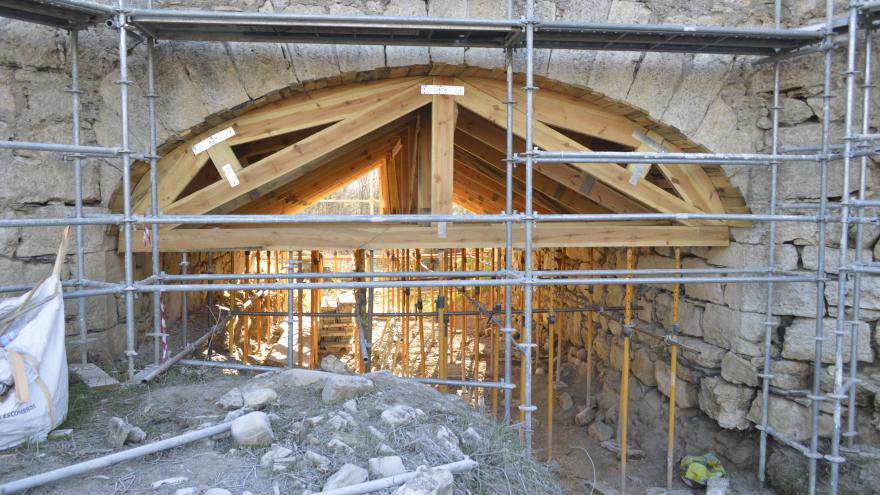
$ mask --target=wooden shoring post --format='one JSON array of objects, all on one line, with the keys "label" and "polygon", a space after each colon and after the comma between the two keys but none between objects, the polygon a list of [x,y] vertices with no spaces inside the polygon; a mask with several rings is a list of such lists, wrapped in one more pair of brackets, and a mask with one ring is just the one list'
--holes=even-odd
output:
[{"label": "wooden shoring post", "polygon": [[[321,318],[313,315],[310,319],[310,369],[317,369],[320,362],[318,345],[319,347]],[[320,289],[311,289],[311,313],[316,314],[321,312],[322,300],[321,302],[322,295]],[[316,273],[323,272],[321,251],[313,250],[311,253],[311,271]],[[321,282],[321,279],[311,279],[316,283]]]},{"label": "wooden shoring post", "polygon": [[[304,364],[304,342],[303,319],[303,305],[304,293],[303,289],[297,289],[297,294],[296,298],[297,310],[298,338],[297,347],[298,345],[298,367],[302,368]],[[297,255],[298,265],[299,266],[298,270],[301,274],[303,271],[303,255],[302,251],[298,251]],[[288,342],[288,346],[293,345],[293,342]]]},{"label": "wooden shoring post", "polygon": [[[456,124],[457,110],[455,99],[453,95],[433,95],[432,100],[431,111],[431,213],[436,214],[452,214],[453,206],[453,176],[454,136]],[[448,77],[436,77],[434,83],[441,85],[453,83],[453,79]]]},{"label": "wooden shoring post", "polygon": [[[420,315],[417,320],[420,348],[420,371],[419,376],[423,377],[427,377],[426,362],[427,357],[426,354],[427,350],[424,329],[424,317]],[[422,298],[422,288],[418,287],[416,290],[416,312],[421,313],[425,312]],[[415,249],[415,271],[417,272],[421,271],[421,249]]]},{"label": "wooden shoring post", "polygon": [[[410,361],[410,320],[409,316],[404,316],[403,319],[404,353],[404,372],[405,376],[411,376]],[[403,312],[406,313],[410,311],[410,288],[403,288]],[[403,271],[406,272],[410,270],[410,266],[409,262],[410,252],[408,248],[403,251]],[[405,276],[402,280],[407,280]]]},{"label": "wooden shoring post", "polygon": [[[229,356],[233,356],[235,349],[235,331],[238,325],[240,316],[233,316],[227,323],[227,352]],[[229,291],[228,302],[228,306],[230,311],[234,310],[236,306],[236,291]],[[229,252],[230,266],[232,273],[237,273],[236,254],[235,252]],[[221,267],[221,273],[223,272],[225,267]]]},{"label": "wooden shoring post", "polygon": [[[360,325],[366,322],[366,311],[362,311],[365,307],[367,299],[366,296],[366,289],[358,289],[356,292],[356,303],[359,307],[358,312],[362,320],[354,325],[353,336],[353,345],[357,373],[364,373],[364,368],[365,364],[363,359],[360,336]],[[365,250],[361,249],[353,251],[354,268],[356,272],[364,272],[366,267]],[[363,281],[365,278],[357,278],[356,281]]]},{"label": "wooden shoring post", "polygon": [[[672,484],[674,464],[675,424],[676,402],[676,383],[678,346],[673,338],[670,348],[670,375],[668,421],[667,448],[667,489],[672,490]],[[679,311],[681,283],[676,283],[673,288],[673,299],[671,325],[670,333],[674,338],[678,332]],[[675,256],[675,270],[681,270],[681,259],[680,248],[676,247],[674,250]]]},{"label": "wooden shoring post", "polygon": [[[619,436],[620,474],[620,493],[626,493],[627,440],[628,426],[628,395],[629,385],[630,351],[632,331],[632,303],[634,291],[634,284],[626,284],[623,334],[624,338],[623,345],[623,359],[619,405],[619,416],[618,420]],[[626,266],[628,270],[633,270],[635,266],[635,253],[633,248],[626,248]]]},{"label": "wooden shoring post", "polygon": [[554,339],[556,318],[555,309],[555,297],[551,291],[549,302],[550,312],[547,319],[548,325],[548,358],[547,381],[547,446],[548,452],[547,459],[550,460],[553,456],[553,423],[554,393],[554,368],[555,364]]},{"label": "wooden shoring post", "polygon": [[[467,316],[462,316],[459,322],[461,326],[460,357],[461,363],[461,379],[466,380],[467,373],[466,372],[466,352],[467,346],[466,342],[467,332]],[[460,260],[459,269],[462,273],[467,271],[467,250],[463,247],[460,252]],[[459,297],[461,304],[461,309],[466,309],[467,307],[464,300],[464,294],[465,288],[461,288]]]},{"label": "wooden shoring post", "polygon": [[[493,381],[498,382],[499,378],[499,344],[498,340],[499,332],[497,325],[491,325],[491,345],[492,367],[492,377]],[[493,388],[491,394],[493,416],[497,421],[499,414],[498,410],[499,400],[498,389]],[[497,271],[499,264],[500,249],[491,248],[491,271]],[[497,287],[491,287],[489,294],[489,305],[494,311],[496,299]]]},{"label": "wooden shoring post", "polygon": [[[256,336],[256,353],[258,356],[261,351],[262,327],[263,327],[264,317],[257,315],[253,318]],[[261,252],[258,250],[254,252],[255,262],[254,273],[258,275],[262,273]],[[263,309],[263,291],[258,289],[255,301],[254,310],[260,313]]]},{"label": "wooden shoring post", "polygon": [[[247,316],[243,316],[243,332],[242,355],[242,363],[248,364],[250,349],[250,332],[252,321],[251,317]],[[245,275],[251,273],[250,265],[251,261],[250,255],[250,251],[245,251],[244,258]],[[243,304],[248,298],[243,296],[242,300]],[[242,310],[247,309],[243,306],[238,309]]]},{"label": "wooden shoring post", "polygon": [[[474,380],[478,380],[480,356],[480,351],[479,347],[480,341],[480,314],[475,314],[473,318],[474,326],[474,352],[472,374]],[[474,248],[474,271],[481,271],[481,250],[478,248]],[[475,297],[478,303],[482,304],[481,295],[481,291],[479,286],[474,286]]]},{"label": "wooden shoring post", "polygon": [[[557,343],[555,383],[561,382],[562,354],[562,350],[564,327],[563,325],[556,325]],[[561,323],[561,320],[557,314],[556,309],[559,299],[557,290],[561,290],[561,287],[548,287],[549,292],[551,312],[549,317],[552,319],[551,324]],[[564,257],[564,249],[557,249],[557,267],[559,267]]]},{"label": "wooden shoring post", "polygon": [[[448,348],[449,350],[448,357],[451,365],[454,352],[454,336],[455,332],[456,316],[453,315],[450,319],[450,324],[448,327]],[[454,256],[454,249],[444,250],[447,258],[446,266],[448,271],[455,271]],[[450,307],[453,312],[456,308],[455,303],[455,295],[453,287],[447,287],[446,290],[447,300]]]},{"label": "wooden shoring post", "polygon": [[[592,386],[593,364],[593,353],[592,353],[594,337],[594,312],[592,309],[587,312],[587,340],[586,344],[587,360],[586,395],[586,406],[588,409],[592,407]],[[587,264],[588,270],[595,270],[595,252],[594,248],[588,248],[588,255]],[[588,286],[587,299],[589,306],[595,304],[594,293],[594,286]]]},{"label": "wooden shoring post", "polygon": [[[439,349],[438,366],[438,372],[441,379],[448,379],[448,340],[447,336],[448,330],[448,319],[445,309],[446,302],[443,289],[441,287],[438,292],[438,296],[435,302],[435,306],[437,314],[437,321],[440,330],[438,336]],[[440,257],[441,271],[445,271],[449,265],[447,263],[447,250],[443,250]],[[440,393],[447,393],[447,386],[439,386]]]}]

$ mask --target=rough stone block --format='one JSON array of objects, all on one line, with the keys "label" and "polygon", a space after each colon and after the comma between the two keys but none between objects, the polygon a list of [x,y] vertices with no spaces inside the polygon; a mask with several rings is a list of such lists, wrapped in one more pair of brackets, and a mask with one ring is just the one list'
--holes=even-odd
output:
[{"label": "rough stone block", "polygon": [[[796,318],[786,330],[783,345],[782,356],[788,359],[811,361],[815,354],[815,320]],[[833,363],[835,359],[835,334],[837,320],[832,318],[824,318],[823,323],[823,336],[827,339],[823,342],[822,353],[822,363]],[[861,321],[857,326],[857,335],[859,348],[857,360],[864,362],[872,362],[874,358],[874,352],[871,346],[871,331],[869,325]],[[851,337],[848,333],[843,339],[844,351],[844,358],[848,362]]]},{"label": "rough stone block", "polygon": [[322,398],[323,402],[332,404],[344,402],[352,398],[371,392],[374,387],[373,382],[366,378],[358,376],[350,376],[333,374],[326,382],[322,394]]},{"label": "rough stone block", "polygon": [[[699,386],[694,383],[684,380],[677,374],[676,387],[676,406],[684,409],[697,407],[698,403]],[[668,398],[670,394],[670,365],[662,360],[658,359],[655,363],[655,377],[658,385],[658,389],[662,394]]]},{"label": "rough stone block", "polygon": [[[745,268],[765,265],[768,254],[767,245],[747,244],[732,242],[728,247],[711,247],[707,261],[710,264],[724,267]],[[796,270],[798,266],[798,253],[796,247],[787,243],[776,246],[776,267],[781,270]]]},{"label": "rough stone block", "polygon": [[[816,287],[815,283],[801,283],[793,284],[776,284],[774,291],[774,297],[773,314],[778,315],[809,317],[814,316],[817,298]],[[724,291],[724,300],[726,305],[734,309],[747,312],[762,313],[766,311],[766,284],[727,284]]]},{"label": "rough stone block", "polygon": [[[790,400],[771,394],[768,399],[768,424],[775,430],[796,441],[803,441],[810,438],[810,409]],[[757,425],[761,425],[761,398],[759,394],[754,400],[749,410],[748,420]],[[831,434],[832,426],[832,419],[829,415],[820,413],[819,424],[819,435],[826,438]]]},{"label": "rough stone block", "polygon": [[[708,303],[703,316],[704,338],[709,343],[749,356],[763,356],[764,326],[765,315],[756,313],[736,311],[727,307]],[[778,323],[779,319],[774,317],[774,322]]]},{"label": "rough stone block", "polygon": [[751,425],[746,418],[756,390],[731,384],[719,377],[706,377],[701,382],[699,400],[700,409],[717,421],[722,428],[745,430]]},{"label": "rough stone block", "polygon": [[636,378],[644,384],[650,386],[656,386],[657,382],[654,371],[655,367],[654,362],[656,358],[651,350],[642,346],[634,352],[633,357],[632,365],[631,369]]},{"label": "rough stone block", "polygon": [[236,445],[247,447],[254,446],[266,446],[271,444],[274,439],[274,435],[268,415],[262,412],[252,412],[233,420],[231,427],[231,433]]},{"label": "rough stone block", "polygon": [[699,339],[685,336],[679,336],[678,339],[682,344],[681,349],[682,356],[690,360],[700,366],[711,368],[716,368],[720,367],[722,358],[726,352],[725,349],[711,344]]},{"label": "rough stone block", "polygon": [[724,379],[732,383],[754,387],[758,386],[760,380],[758,376],[759,368],[749,360],[739,356],[732,352],[728,352],[722,360],[721,375]]}]

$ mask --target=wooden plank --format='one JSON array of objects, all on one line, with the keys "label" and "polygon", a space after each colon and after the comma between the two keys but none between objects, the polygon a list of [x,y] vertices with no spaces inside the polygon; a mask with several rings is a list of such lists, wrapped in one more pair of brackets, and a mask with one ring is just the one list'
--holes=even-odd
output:
[{"label": "wooden plank", "polygon": [[[629,183],[629,177],[625,168],[615,164],[582,164],[574,164],[575,168],[588,174],[620,192],[661,212],[668,213],[701,213],[699,209],[649,182],[643,181],[633,185]],[[506,124],[506,117],[503,103],[463,80],[457,79],[459,83],[465,86],[465,94],[457,99],[459,104],[497,125]],[[590,149],[539,122],[533,124],[535,145],[547,150],[583,152]],[[522,137],[525,133],[525,115],[519,110],[514,111],[514,133]],[[682,224],[691,225],[703,223],[719,223],[682,220]]]},{"label": "wooden plank", "polygon": [[[159,234],[161,250],[170,252],[259,249],[284,250],[338,249],[471,248],[502,247],[505,242],[505,224],[449,224],[446,238],[438,238],[436,227],[415,225],[343,224],[322,225],[293,224],[285,226],[205,229],[199,229],[197,234],[192,230],[173,230]],[[715,226],[636,225],[624,222],[579,223],[549,223],[536,225],[534,233],[534,247],[639,247],[662,246],[725,246],[729,244],[728,228]],[[514,247],[523,248],[523,225],[514,225]],[[143,252],[150,249],[141,243],[135,243],[135,250]]]},{"label": "wooden plank", "polygon": [[165,211],[170,214],[201,214],[209,212],[220,206],[257,188],[318,160],[323,156],[427,104],[430,100],[428,96],[420,95],[419,86],[415,85],[400,91],[393,99],[378,101],[372,106],[357,115],[333,125],[299,142],[285,148],[249,166],[239,174],[240,185],[231,189],[223,183],[216,183],[173,203]]},{"label": "wooden plank", "polygon": [[[431,130],[431,210],[432,214],[451,214],[453,205],[453,172],[454,164],[453,160],[456,113],[456,103],[454,97],[450,95],[432,95]],[[433,83],[441,85],[453,83],[453,78],[436,77]]]},{"label": "wooden plank", "polygon": [[222,178],[225,178],[225,173],[222,167],[227,164],[231,166],[234,172],[238,173],[243,169],[239,161],[228,142],[222,142],[213,146],[207,150],[207,154],[209,155],[214,166]]}]

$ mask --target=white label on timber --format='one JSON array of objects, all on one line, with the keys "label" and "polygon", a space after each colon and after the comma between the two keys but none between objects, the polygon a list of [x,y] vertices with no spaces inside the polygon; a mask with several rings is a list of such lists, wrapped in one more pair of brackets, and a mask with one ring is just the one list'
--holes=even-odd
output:
[{"label": "white label on timber", "polygon": [[437,232],[438,238],[445,239],[447,238],[447,223],[445,222],[438,222],[437,225]]},{"label": "white label on timber", "polygon": [[464,86],[438,85],[421,85],[421,94],[428,95],[443,95],[464,96]]},{"label": "white label on timber", "polygon": [[192,152],[197,155],[205,151],[211,147],[230,138],[235,135],[234,127],[229,127],[201,141],[192,147]]},{"label": "white label on timber", "polygon": [[226,164],[222,166],[222,170],[224,174],[226,179],[230,185],[230,187],[234,187],[239,186],[240,182],[231,164]]}]

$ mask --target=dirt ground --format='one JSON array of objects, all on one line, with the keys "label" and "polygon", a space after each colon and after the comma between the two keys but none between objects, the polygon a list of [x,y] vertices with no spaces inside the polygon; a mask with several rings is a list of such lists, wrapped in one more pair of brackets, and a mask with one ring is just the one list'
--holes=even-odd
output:
[{"label": "dirt ground", "polygon": [[[490,440],[479,455],[484,455],[481,473],[458,485],[455,493],[556,493],[552,482],[541,489],[525,487],[528,480],[543,479],[549,469],[564,494],[589,494],[594,480],[616,488],[619,484],[619,463],[616,456],[588,437],[586,428],[575,424],[573,418],[585,401],[585,376],[566,374],[566,387],[557,389],[556,396],[565,390],[574,398],[574,406],[567,410],[555,406],[553,455],[548,460],[546,420],[547,376],[534,376],[533,397],[538,408],[534,430],[535,460],[548,469],[521,457],[516,433],[498,427],[491,419],[491,395],[453,389],[446,397],[428,387],[399,380],[382,373],[376,381],[380,391],[372,398],[359,400],[358,406],[373,417],[390,404],[403,403],[424,409],[432,422],[445,424],[458,433],[472,424]],[[214,402],[231,388],[247,384],[253,373],[174,367],[149,384],[122,387],[113,391],[91,391],[72,378],[70,408],[66,422],[60,427],[74,429],[71,438],[31,445],[0,453],[0,483],[114,452],[105,438],[109,418],[118,416],[145,430],[148,442],[172,436],[204,424],[220,422],[226,414]],[[327,474],[295,469],[277,473],[260,466],[260,458],[266,449],[236,449],[228,437],[202,441],[37,489],[33,493],[60,494],[174,493],[179,487],[224,488],[236,494],[246,490],[256,493],[299,493],[304,489],[318,490]],[[278,416],[273,423],[279,440],[298,452],[307,447],[301,426],[304,418],[328,413],[326,406],[302,390],[287,390],[267,412]],[[640,446],[647,453],[644,459],[628,461],[628,493],[640,494],[650,487],[665,486],[666,470],[665,446]],[[449,462],[441,457],[425,454],[411,436],[395,436],[395,450],[411,454],[406,468],[416,468],[415,463]],[[731,474],[731,493],[773,494],[759,485],[753,473],[726,466]],[[348,460],[364,462],[375,454],[376,445],[350,438],[352,445],[362,443],[351,456],[330,455],[336,465]],[[200,335],[208,327],[206,315],[194,315],[189,335]],[[152,482],[173,477],[187,477],[186,484],[156,489],[151,488]],[[481,340],[481,379],[485,379],[492,344]],[[123,363],[103,363],[104,368],[122,379]],[[152,356],[152,342],[144,342],[141,351],[143,361]],[[512,418],[516,422],[518,392],[514,392]],[[169,349],[179,348],[178,335],[170,337]],[[413,346],[412,359],[417,362],[419,353]],[[674,488],[687,488],[677,478]],[[523,478],[522,483],[510,483],[517,475]],[[472,339],[465,344],[472,349]]]}]

